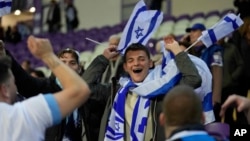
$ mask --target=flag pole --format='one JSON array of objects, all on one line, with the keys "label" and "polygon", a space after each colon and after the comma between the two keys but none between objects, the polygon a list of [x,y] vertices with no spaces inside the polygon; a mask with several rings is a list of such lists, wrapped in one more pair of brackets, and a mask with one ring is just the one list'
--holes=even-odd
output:
[{"label": "flag pole", "polygon": [[186,52],[195,45],[201,40],[199,39],[198,39],[186,49],[185,48],[185,52]]},{"label": "flag pole", "polygon": [[97,44],[101,45],[102,43],[99,42],[89,38],[85,38],[85,39]]}]

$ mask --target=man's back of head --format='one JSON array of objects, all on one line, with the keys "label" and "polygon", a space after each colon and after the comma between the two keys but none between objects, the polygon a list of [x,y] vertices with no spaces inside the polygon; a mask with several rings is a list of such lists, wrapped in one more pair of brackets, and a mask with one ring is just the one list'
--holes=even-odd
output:
[{"label": "man's back of head", "polygon": [[202,109],[202,104],[199,98],[191,87],[184,85],[179,85],[174,88],[168,92],[164,99],[163,110],[165,118],[165,126],[173,126],[178,127],[193,124],[200,124],[202,120],[203,116],[201,115],[203,114]]}]

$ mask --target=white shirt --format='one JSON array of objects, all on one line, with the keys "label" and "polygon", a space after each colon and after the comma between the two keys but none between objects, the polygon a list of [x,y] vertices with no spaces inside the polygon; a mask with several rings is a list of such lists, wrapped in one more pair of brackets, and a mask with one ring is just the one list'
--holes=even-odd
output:
[{"label": "white shirt", "polygon": [[33,97],[21,102],[15,103],[14,105],[10,105],[6,103],[1,102],[0,105],[0,112],[1,116],[0,121],[0,140],[5,141],[39,141],[44,140],[45,129],[51,126],[60,122],[62,118],[60,112],[58,104],[55,99],[53,95],[49,94],[46,95],[40,95]]}]

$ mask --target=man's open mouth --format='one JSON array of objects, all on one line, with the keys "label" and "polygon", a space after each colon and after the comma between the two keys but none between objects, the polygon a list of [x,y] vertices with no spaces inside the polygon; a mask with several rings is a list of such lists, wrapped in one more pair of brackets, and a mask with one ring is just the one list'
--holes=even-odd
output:
[{"label": "man's open mouth", "polygon": [[134,74],[135,73],[139,73],[142,72],[142,69],[133,69]]}]

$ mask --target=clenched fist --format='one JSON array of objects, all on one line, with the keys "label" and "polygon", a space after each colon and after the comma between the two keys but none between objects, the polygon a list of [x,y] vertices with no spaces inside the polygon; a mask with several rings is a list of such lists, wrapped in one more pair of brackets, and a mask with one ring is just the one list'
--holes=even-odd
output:
[{"label": "clenched fist", "polygon": [[176,41],[171,37],[165,37],[164,39],[165,47],[166,49],[171,51],[172,52],[176,55],[181,52],[182,52],[182,50],[179,45],[177,41]]},{"label": "clenched fist", "polygon": [[38,59],[42,59],[49,55],[53,54],[53,50],[50,42],[48,39],[36,38],[33,36],[29,36],[28,40],[27,41],[28,47],[30,51],[33,55],[34,56],[38,58]]}]

